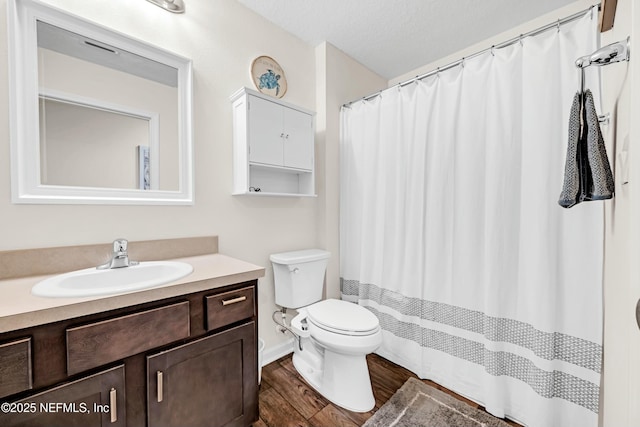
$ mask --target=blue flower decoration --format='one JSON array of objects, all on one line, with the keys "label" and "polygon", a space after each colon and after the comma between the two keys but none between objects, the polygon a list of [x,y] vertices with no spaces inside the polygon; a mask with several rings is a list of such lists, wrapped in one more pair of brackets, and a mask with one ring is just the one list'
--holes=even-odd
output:
[{"label": "blue flower decoration", "polygon": [[278,73],[277,75],[269,68],[266,73],[262,74],[259,78],[259,88],[276,89],[276,97],[279,93],[280,87],[278,81],[281,77]]}]

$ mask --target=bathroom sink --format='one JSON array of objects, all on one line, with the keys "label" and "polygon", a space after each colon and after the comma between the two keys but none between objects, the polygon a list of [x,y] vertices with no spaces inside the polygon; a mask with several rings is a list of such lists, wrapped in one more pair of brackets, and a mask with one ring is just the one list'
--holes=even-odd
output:
[{"label": "bathroom sink", "polygon": [[150,288],[171,282],[187,276],[193,271],[193,267],[188,263],[171,261],[151,261],[149,262],[142,262],[137,265],[121,268],[116,268],[100,270],[95,267],[71,272],[51,277],[37,283],[32,289],[32,294],[45,297],[79,297],[105,295],[121,293]]}]

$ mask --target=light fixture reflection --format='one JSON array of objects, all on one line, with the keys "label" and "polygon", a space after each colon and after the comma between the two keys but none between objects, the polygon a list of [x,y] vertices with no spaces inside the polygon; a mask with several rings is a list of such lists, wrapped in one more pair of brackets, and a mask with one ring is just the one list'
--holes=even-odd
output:
[{"label": "light fixture reflection", "polygon": [[185,9],[184,4],[182,0],[146,0],[164,9],[174,13],[183,13]]}]

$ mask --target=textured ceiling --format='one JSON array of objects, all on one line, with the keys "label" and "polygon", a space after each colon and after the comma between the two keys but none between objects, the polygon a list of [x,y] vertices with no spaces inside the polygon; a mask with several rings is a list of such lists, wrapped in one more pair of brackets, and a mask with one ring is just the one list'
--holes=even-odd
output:
[{"label": "textured ceiling", "polygon": [[237,0],[285,30],[314,46],[327,41],[378,74],[388,79],[394,78],[528,21],[571,3],[576,0]]}]

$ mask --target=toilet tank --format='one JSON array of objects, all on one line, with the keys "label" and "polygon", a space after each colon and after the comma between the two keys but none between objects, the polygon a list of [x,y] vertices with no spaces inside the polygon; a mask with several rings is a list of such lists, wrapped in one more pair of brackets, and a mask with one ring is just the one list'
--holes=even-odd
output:
[{"label": "toilet tank", "polygon": [[308,249],[304,250],[274,254],[270,256],[274,272],[275,302],[278,306],[295,309],[306,306],[321,300],[326,268],[330,256],[329,252],[319,249]]}]

